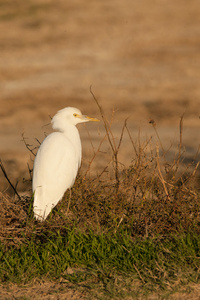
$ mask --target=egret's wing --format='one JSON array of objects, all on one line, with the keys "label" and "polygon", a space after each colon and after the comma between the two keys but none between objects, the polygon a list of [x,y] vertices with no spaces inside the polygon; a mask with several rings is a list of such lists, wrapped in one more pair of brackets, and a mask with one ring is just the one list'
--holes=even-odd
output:
[{"label": "egret's wing", "polygon": [[62,198],[65,191],[72,186],[75,180],[77,173],[79,165],[79,159],[71,142],[61,133],[56,132],[49,135],[43,142],[40,147],[36,156],[34,164],[33,181],[34,201],[34,212],[36,217],[45,219],[52,209],[58,202]]}]

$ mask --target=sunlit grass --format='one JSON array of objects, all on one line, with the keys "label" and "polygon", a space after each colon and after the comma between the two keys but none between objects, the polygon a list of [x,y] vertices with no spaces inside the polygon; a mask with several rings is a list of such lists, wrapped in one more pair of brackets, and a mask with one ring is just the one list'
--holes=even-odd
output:
[{"label": "sunlit grass", "polygon": [[[26,283],[35,278],[64,279],[74,283],[90,282],[89,287],[92,283],[97,286],[101,283],[104,283],[105,290],[110,289],[110,293],[115,293],[118,288],[118,282],[117,278],[129,282],[126,292],[130,291],[134,291],[135,287],[130,285],[130,279],[140,281],[141,293],[143,288],[147,293],[156,289],[166,289],[170,286],[173,291],[173,286],[184,284],[191,282],[198,282],[199,278],[200,240],[200,235],[190,233],[179,236],[174,236],[140,239],[133,239],[126,229],[122,228],[115,234],[96,234],[90,230],[88,233],[83,233],[73,228],[67,228],[60,232],[44,232],[40,236],[34,235],[34,231],[31,239],[26,241],[17,248],[12,246],[5,247],[2,242],[0,249],[1,257],[0,277],[2,282]],[[110,286],[112,282],[112,289]]]}]

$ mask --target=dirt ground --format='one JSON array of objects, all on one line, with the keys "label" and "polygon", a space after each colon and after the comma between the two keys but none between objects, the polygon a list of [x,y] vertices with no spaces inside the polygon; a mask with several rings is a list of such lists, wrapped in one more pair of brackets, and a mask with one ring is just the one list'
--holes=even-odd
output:
[{"label": "dirt ground", "polygon": [[[1,299],[6,300],[13,300],[30,299],[41,300],[39,299],[48,300],[87,300],[89,299],[93,300],[100,299],[120,299],[118,298],[114,298],[104,297],[100,291],[99,296],[97,291],[95,296],[87,285],[85,289],[83,285],[79,284],[73,285],[66,281],[56,282],[43,281],[33,284],[29,284],[22,286],[12,284],[4,286],[0,286],[0,291]],[[165,292],[161,293],[159,296],[153,293],[145,298],[141,297],[136,298],[133,294],[133,297],[127,296],[126,300],[136,299],[141,300],[145,299],[148,300],[169,299],[170,300],[200,300],[200,290],[199,285],[193,284],[188,289],[188,293],[186,287],[184,287],[184,290],[180,292],[176,292],[169,295]]]},{"label": "dirt ground", "polygon": [[0,287],[0,291],[1,299],[11,300],[18,299],[31,299],[58,300],[79,300],[77,299],[84,300],[88,298],[85,298],[85,293],[80,291],[80,292],[76,290],[68,283],[43,282],[40,283],[23,286],[13,285],[15,284]]},{"label": "dirt ground", "polygon": [[[98,1],[82,0],[69,1],[37,0],[25,1],[1,0],[0,5],[0,138],[0,157],[14,185],[19,180],[19,192],[30,193],[30,183],[24,185],[23,178],[29,178],[27,162],[31,165],[30,154],[22,141],[22,132],[28,138],[27,142],[36,146],[35,137],[42,141],[45,132],[51,132],[51,127],[46,125],[58,110],[67,106],[79,107],[83,113],[100,118],[99,112],[90,92],[90,86],[101,104],[108,119],[112,119],[112,112],[115,111],[113,126],[114,135],[118,137],[124,121],[128,116],[128,123],[133,139],[137,140],[139,129],[143,138],[148,138],[155,135],[149,120],[154,118],[163,145],[171,150],[173,154],[176,150],[176,142],[179,136],[179,117],[184,114],[183,144],[186,160],[199,160],[198,150],[200,137],[199,125],[200,105],[200,2],[196,0],[156,0],[152,1],[144,0],[139,1],[133,0]],[[83,144],[83,165],[90,159],[92,151],[91,140],[96,148],[104,136],[102,122],[98,124],[89,124],[79,127]],[[121,156],[122,162],[129,163],[131,159],[132,149],[127,143],[129,135],[125,135],[124,147]],[[4,177],[0,173],[0,192],[7,192],[8,185]],[[105,159],[101,154],[93,166],[97,168],[104,167]]]}]

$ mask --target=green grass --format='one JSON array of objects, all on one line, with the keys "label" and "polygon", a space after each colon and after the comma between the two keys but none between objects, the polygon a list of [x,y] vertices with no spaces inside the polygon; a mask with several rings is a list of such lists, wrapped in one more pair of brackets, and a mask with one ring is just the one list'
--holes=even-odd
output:
[{"label": "green grass", "polygon": [[[30,240],[25,240],[19,247],[6,246],[1,243],[0,250],[0,274],[1,282],[27,283],[35,278],[43,278],[56,279],[63,278],[75,284],[86,283],[90,282],[88,289],[90,289],[92,284],[99,287],[99,284],[103,284],[105,293],[117,296],[123,295],[118,291],[120,278],[129,282],[124,292],[126,293],[134,291],[135,287],[130,285],[130,278],[139,281],[140,291],[150,292],[157,289],[166,289],[170,286],[180,286],[189,282],[198,282],[200,275],[199,271],[200,253],[200,237],[198,234],[188,233],[180,236],[176,235],[164,237],[150,238],[141,239],[132,237],[126,229],[122,228],[116,233],[96,234],[91,230],[87,233],[83,233],[73,228],[62,228],[62,235],[59,230],[55,233],[47,231],[38,236],[34,232]],[[73,268],[74,272],[68,272],[68,268]]]}]

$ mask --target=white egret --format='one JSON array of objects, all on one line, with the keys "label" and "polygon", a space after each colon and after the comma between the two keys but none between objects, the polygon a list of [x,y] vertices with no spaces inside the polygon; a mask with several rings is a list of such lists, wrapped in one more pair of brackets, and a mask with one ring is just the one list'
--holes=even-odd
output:
[{"label": "white egret", "polygon": [[79,109],[71,107],[67,107],[57,112],[57,113],[52,119],[52,128],[59,132],[54,132],[47,136],[42,143],[39,148],[34,162],[32,187],[34,195],[34,201],[33,205],[34,215],[37,220],[41,221],[45,220],[51,211],[62,198],[66,190],[71,188],[73,185],[79,168],[81,163],[81,143],[79,133],[76,124],[91,121],[99,121],[98,119],[89,117],[82,114]]}]

